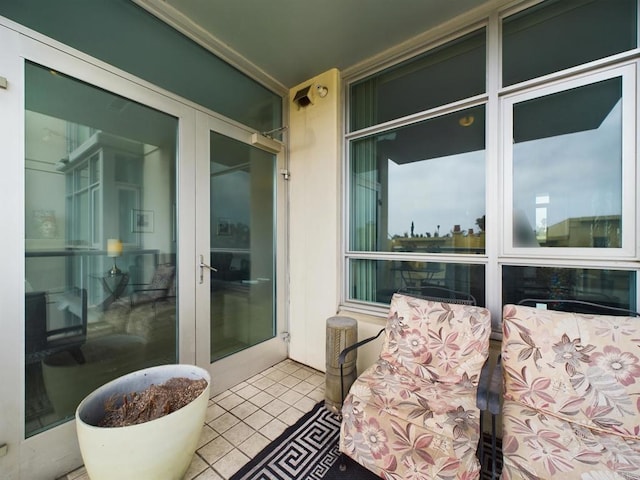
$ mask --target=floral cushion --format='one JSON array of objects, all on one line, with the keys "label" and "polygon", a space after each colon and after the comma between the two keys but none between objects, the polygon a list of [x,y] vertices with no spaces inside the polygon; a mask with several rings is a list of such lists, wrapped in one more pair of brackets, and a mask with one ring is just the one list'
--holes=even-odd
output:
[{"label": "floral cushion", "polygon": [[488,353],[490,326],[490,311],[481,308],[432,302],[396,294],[392,300],[382,354],[376,363],[361,374],[352,386],[343,406],[343,419],[340,438],[340,450],[381,477],[389,479],[478,479],[480,467],[475,455],[479,434],[479,411],[476,405],[477,384],[480,371]]},{"label": "floral cushion", "polygon": [[522,306],[506,305],[503,310],[503,334],[502,353],[505,403],[503,417],[505,478],[522,478],[522,474],[513,474],[524,464],[523,470],[537,473],[535,478],[560,478],[571,464],[571,470],[579,469],[583,479],[618,478],[598,475],[592,472],[611,469],[636,472],[619,478],[640,478],[640,399],[640,319],[629,317],[567,313]]},{"label": "floral cushion", "polygon": [[440,382],[457,383],[469,378],[477,385],[479,373],[487,357],[487,347],[490,331],[485,323],[490,316],[489,311],[480,307],[427,301],[406,295],[394,294],[392,299],[382,352],[380,357],[393,365],[402,365],[407,370],[417,376]]}]

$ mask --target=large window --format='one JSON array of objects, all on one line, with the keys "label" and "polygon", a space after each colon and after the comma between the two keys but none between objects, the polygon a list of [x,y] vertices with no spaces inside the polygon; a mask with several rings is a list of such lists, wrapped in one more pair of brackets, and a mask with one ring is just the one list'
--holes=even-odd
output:
[{"label": "large window", "polygon": [[500,306],[532,296],[555,299],[585,299],[635,310],[637,293],[636,96],[637,1],[580,0],[573,2],[549,0],[496,12],[485,20],[487,25],[378,72],[365,74],[349,83],[347,147],[345,289],[346,305],[386,304],[394,291],[402,290],[439,297],[466,295],[493,309],[495,330],[499,329]]},{"label": "large window", "polygon": [[506,98],[504,104],[505,191],[512,199],[506,207],[506,226],[512,221],[513,229],[505,229],[506,252],[515,252],[520,249],[530,255],[592,255],[583,249],[606,249],[606,256],[633,255],[634,226],[632,197],[626,200],[622,193],[633,191],[634,151],[634,67],[611,70]]}]

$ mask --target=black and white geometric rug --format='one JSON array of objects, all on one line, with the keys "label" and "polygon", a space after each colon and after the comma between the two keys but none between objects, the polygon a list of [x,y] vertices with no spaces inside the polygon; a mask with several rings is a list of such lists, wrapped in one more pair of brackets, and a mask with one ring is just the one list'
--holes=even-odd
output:
[{"label": "black and white geometric rug", "polygon": [[[341,472],[337,460],[339,456],[338,445],[340,422],[336,416],[324,407],[325,402],[321,401],[295,424],[287,429],[247,464],[229,479],[232,480],[379,480],[379,477],[347,457],[347,472]],[[481,479],[499,478],[499,473],[491,475],[487,468],[490,464],[487,454],[490,449],[490,435],[484,437],[485,457]],[[501,452],[499,451],[499,464],[501,468]]]},{"label": "black and white geometric rug", "polygon": [[320,480],[324,479],[326,474],[339,456],[338,445],[340,422],[337,417],[324,407],[324,402],[319,402],[313,409],[271,443],[250,462],[229,479],[236,480],[280,479],[284,480],[297,479]]}]

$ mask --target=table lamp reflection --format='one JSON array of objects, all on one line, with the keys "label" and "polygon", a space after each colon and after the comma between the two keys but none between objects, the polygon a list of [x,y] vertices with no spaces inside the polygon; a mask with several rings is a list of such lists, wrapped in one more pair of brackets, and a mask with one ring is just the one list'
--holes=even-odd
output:
[{"label": "table lamp reflection", "polygon": [[121,274],[121,270],[117,266],[116,262],[116,258],[122,255],[123,250],[123,246],[122,242],[118,239],[112,239],[107,240],[107,256],[112,257],[114,262],[113,266],[108,272],[108,276],[116,276]]}]

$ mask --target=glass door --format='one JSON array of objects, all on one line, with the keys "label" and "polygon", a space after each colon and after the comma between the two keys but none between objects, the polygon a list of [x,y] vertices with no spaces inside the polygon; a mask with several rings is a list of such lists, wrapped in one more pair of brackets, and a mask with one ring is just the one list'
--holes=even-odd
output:
[{"label": "glass door", "polygon": [[36,480],[55,478],[82,465],[73,418],[78,403],[95,388],[130,371],[165,363],[195,363],[193,323],[181,320],[193,312],[196,268],[189,261],[178,270],[178,258],[194,258],[193,223],[185,212],[192,211],[195,170],[190,165],[195,145],[177,139],[195,137],[195,111],[126,78],[0,27],[0,43],[6,46],[0,57],[0,69],[10,88],[0,90],[1,149],[7,164],[8,181],[3,179],[4,219],[2,260],[9,273],[3,283],[3,334],[0,339],[0,357],[4,366],[0,379],[8,388],[0,389],[0,405],[4,414],[0,420],[0,478],[27,478]]},{"label": "glass door", "polygon": [[270,366],[286,357],[286,344],[279,332],[284,328],[278,324],[277,291],[276,243],[278,219],[277,208],[278,155],[252,146],[249,132],[204,115],[199,117],[198,154],[199,167],[197,199],[198,238],[203,237],[201,248],[201,278],[198,291],[201,313],[196,320],[198,336],[197,358],[202,366],[207,365],[211,371],[215,391],[220,391]]}]

